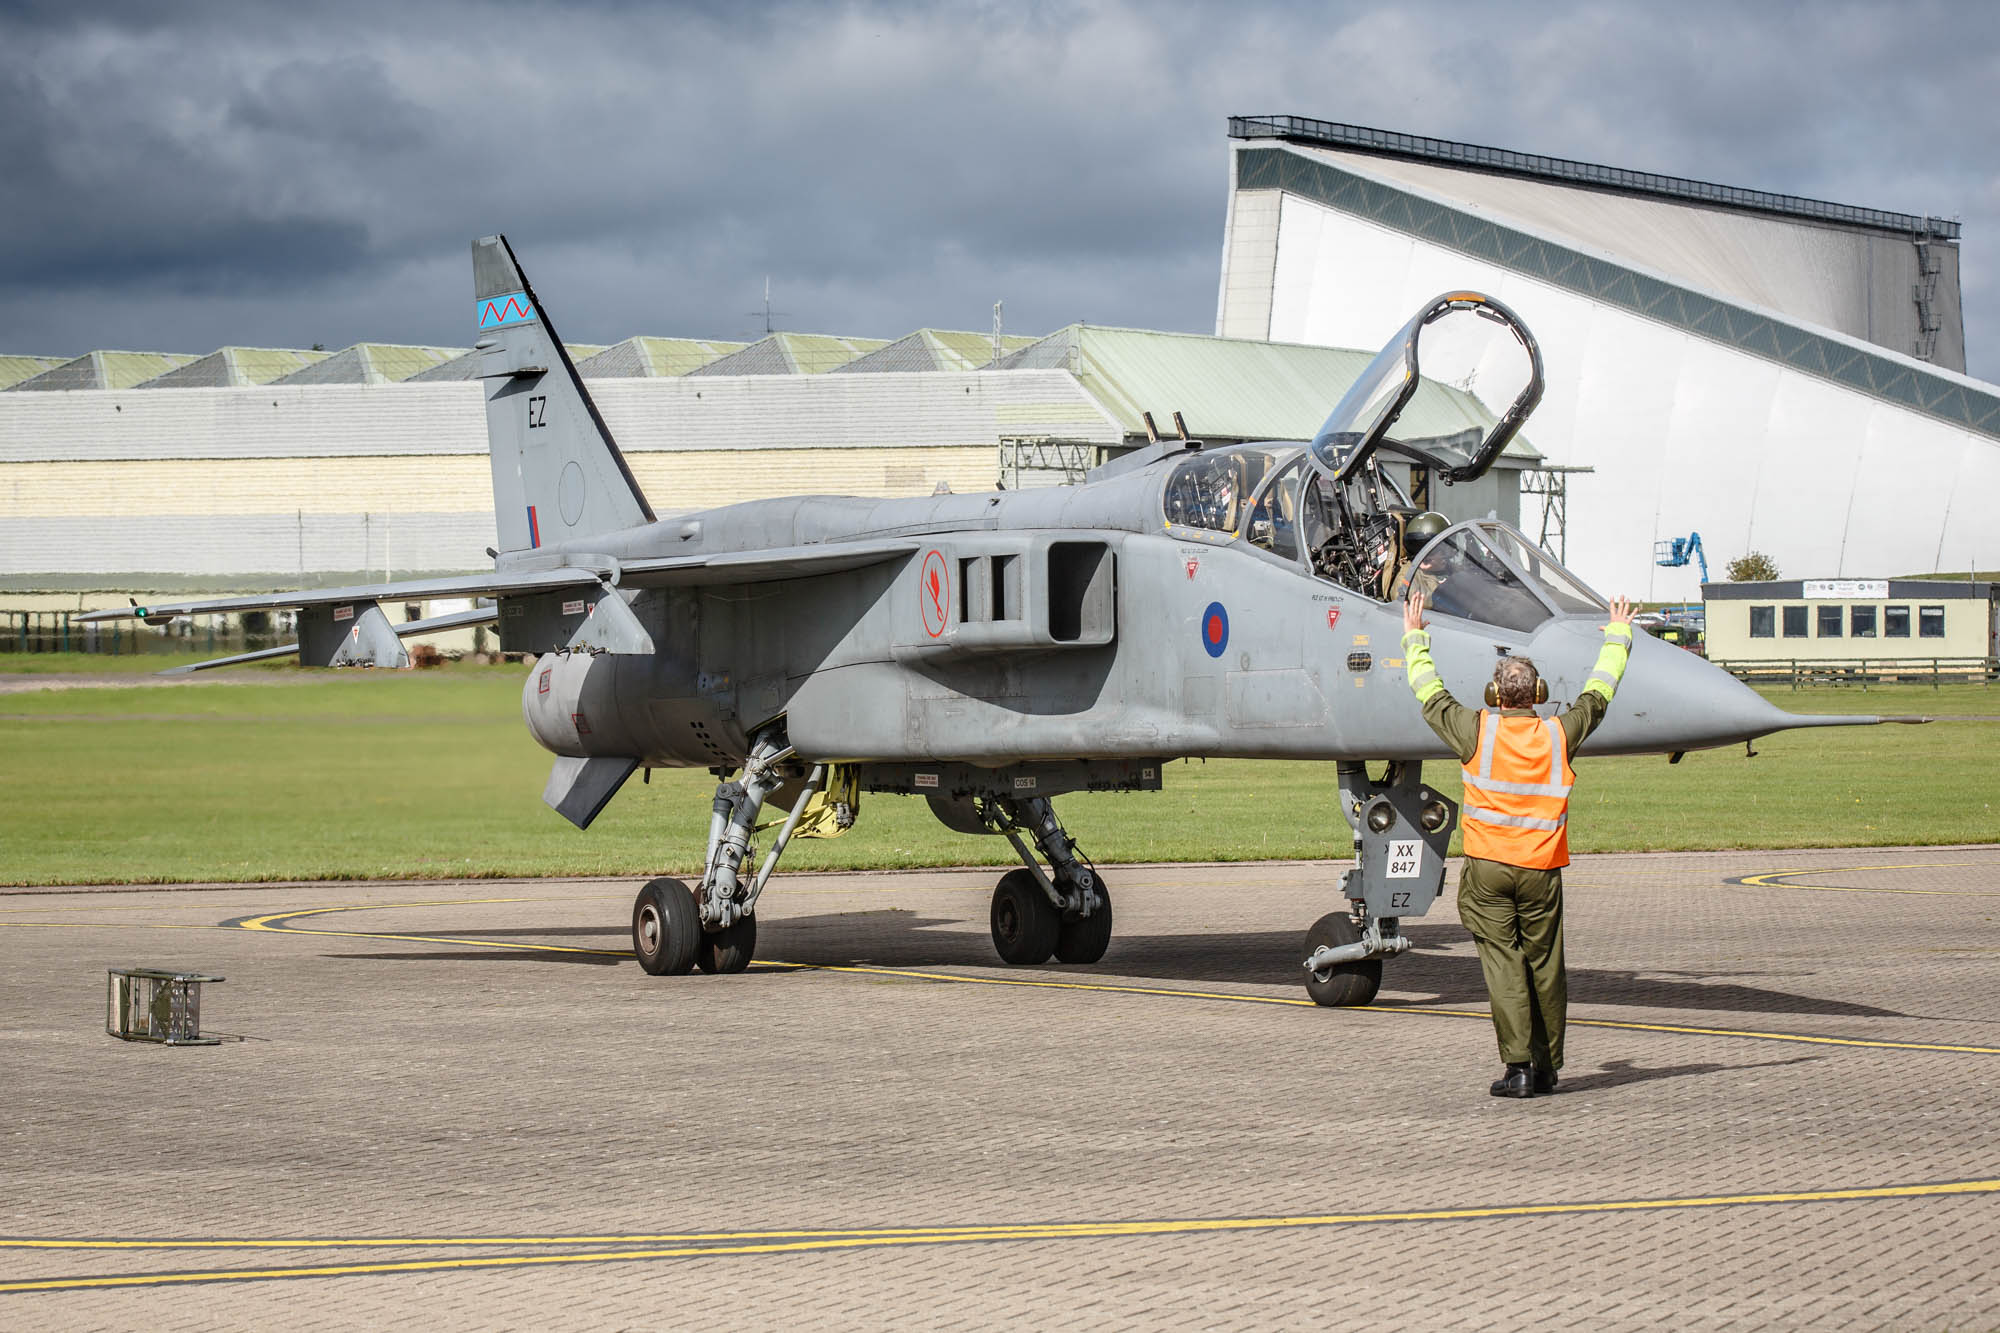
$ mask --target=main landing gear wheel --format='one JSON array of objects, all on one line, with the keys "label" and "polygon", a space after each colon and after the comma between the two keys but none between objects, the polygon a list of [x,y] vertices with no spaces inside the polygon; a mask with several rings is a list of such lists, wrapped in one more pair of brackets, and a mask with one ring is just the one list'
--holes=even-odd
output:
[{"label": "main landing gear wheel", "polygon": [[753,958],[756,936],[756,919],[754,914],[740,918],[730,926],[719,931],[703,933],[695,949],[695,961],[703,972],[711,974],[741,973],[747,968]]},{"label": "main landing gear wheel", "polygon": [[999,882],[992,899],[990,918],[993,941],[1002,961],[1018,965],[1037,965],[1047,961],[1056,948],[1063,923],[1058,909],[1050,902],[1033,873],[1023,868],[1008,872]]},{"label": "main landing gear wheel", "polygon": [[695,966],[697,947],[702,935],[697,908],[692,893],[680,880],[660,877],[647,883],[639,892],[634,906],[632,932],[634,953],[645,972],[654,976],[687,974]]},{"label": "main landing gear wheel", "polygon": [[[1379,990],[1382,973],[1382,959],[1377,958],[1336,965],[1325,975],[1307,972],[1307,989],[1311,998],[1321,1006],[1357,1006],[1371,1003]],[[1347,913],[1338,911],[1325,915],[1310,928],[1301,959],[1310,957],[1322,946],[1338,947],[1359,942],[1362,934]]]},{"label": "main landing gear wheel", "polygon": [[1101,900],[1099,906],[1087,917],[1076,917],[1066,913],[1062,914],[1054,951],[1055,960],[1068,964],[1089,964],[1098,962],[1105,955],[1112,933],[1113,921],[1110,897],[1102,875],[1096,878],[1096,891]]}]

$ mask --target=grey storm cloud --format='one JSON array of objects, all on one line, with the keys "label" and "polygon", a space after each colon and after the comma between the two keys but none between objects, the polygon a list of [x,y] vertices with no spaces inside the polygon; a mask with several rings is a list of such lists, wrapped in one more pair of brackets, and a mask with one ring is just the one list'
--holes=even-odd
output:
[{"label": "grey storm cloud", "polygon": [[1201,331],[1212,327],[1226,190],[1228,114],[1298,113],[1903,211],[1964,217],[1967,341],[1974,374],[2000,374],[1991,244],[2000,244],[2000,128],[1975,113],[2000,75],[2000,22],[1981,6],[1493,4],[1432,0],[1383,4],[578,4],[561,7],[448,1],[424,6],[18,5],[0,8],[0,149],[9,206],[0,212],[0,297],[11,315],[8,352],[73,352],[100,345],[200,351],[226,343],[341,345],[358,339],[463,344],[468,336],[467,239],[508,231],[568,339],[606,342],[635,332],[749,337],[767,274],[786,327],[891,337],[923,325],[983,328],[1003,297],[1010,330],[1040,332],[1072,320]]}]

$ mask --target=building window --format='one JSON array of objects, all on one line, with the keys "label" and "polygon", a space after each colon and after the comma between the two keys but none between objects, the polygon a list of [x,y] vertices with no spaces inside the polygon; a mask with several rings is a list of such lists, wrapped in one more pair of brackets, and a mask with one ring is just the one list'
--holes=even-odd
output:
[{"label": "building window", "polygon": [[1883,609],[1883,631],[1885,637],[1898,638],[1910,638],[1910,610],[1908,606],[1888,606]]},{"label": "building window", "polygon": [[1919,638],[1945,638],[1944,617],[1946,608],[1940,606],[1923,606],[1919,608]]},{"label": "building window", "polygon": [[1817,608],[1817,638],[1841,637],[1843,633],[1843,607],[1836,605],[1822,605]]},{"label": "building window", "polygon": [[1749,611],[1749,633],[1751,638],[1775,638],[1775,607],[1767,606],[1750,606]]},{"label": "building window", "polygon": [[1852,637],[1861,638],[1874,638],[1877,633],[1877,609],[1872,606],[1852,606],[1849,613],[1849,629]]},{"label": "building window", "polygon": [[1807,608],[1803,606],[1787,606],[1782,609],[1782,626],[1783,636],[1787,638],[1802,638],[1808,636],[1808,623]]}]

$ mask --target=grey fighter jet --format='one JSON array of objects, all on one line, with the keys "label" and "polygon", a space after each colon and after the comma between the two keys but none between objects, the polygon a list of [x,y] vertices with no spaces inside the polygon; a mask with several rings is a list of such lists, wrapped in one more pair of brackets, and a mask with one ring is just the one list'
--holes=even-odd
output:
[{"label": "grey fighter jet", "polygon": [[[207,612],[296,608],[302,663],[403,665],[399,636],[496,619],[503,650],[535,655],[522,695],[527,728],[555,757],[544,800],[585,828],[639,767],[707,767],[718,778],[703,873],[695,885],[658,878],[639,891],[632,918],[635,954],[650,974],[741,971],[754,955],[758,902],[807,805],[834,787],[921,796],[950,829],[1008,837],[1024,864],[1000,879],[990,905],[993,944],[1009,964],[1096,963],[1112,937],[1109,887],[1063,829],[1050,798],[1073,791],[1157,791],[1174,757],[1319,759],[1333,762],[1357,863],[1339,882],[1340,905],[1308,933],[1305,976],[1322,1004],[1372,1000],[1385,959],[1409,947],[1398,923],[1425,913],[1441,889],[1457,805],[1422,775],[1423,761],[1448,758],[1404,683],[1397,593],[1411,585],[1428,595],[1434,657],[1453,692],[1477,697],[1498,654],[1532,655],[1558,705],[1579,693],[1597,654],[1607,603],[1512,526],[1491,519],[1447,526],[1417,552],[1406,540],[1425,488],[1482,476],[1541,397],[1537,344],[1510,310],[1477,292],[1448,293],[1416,313],[1340,400],[1315,439],[1210,449],[1188,438],[1157,441],[1065,488],[896,500],[802,495],[655,517],[505,238],[486,237],[471,248],[499,545],[491,574],[99,612],[161,620]],[[1641,634],[1609,715],[1585,753],[1673,752],[1734,743],[1785,728],[1876,721],[1788,715],[1701,659]],[[1463,321],[1496,336],[1525,385],[1492,429],[1442,439],[1394,433],[1420,379],[1420,350]],[[393,626],[379,603],[448,596],[494,599],[479,611]],[[761,866],[749,849],[765,806],[789,812]],[[1407,492],[1382,463],[1408,466]]]}]

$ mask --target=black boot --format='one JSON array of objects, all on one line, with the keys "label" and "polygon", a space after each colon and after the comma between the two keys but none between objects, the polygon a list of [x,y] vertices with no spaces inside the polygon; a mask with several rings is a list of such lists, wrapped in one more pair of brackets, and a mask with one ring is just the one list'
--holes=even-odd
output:
[{"label": "black boot", "polygon": [[1533,1068],[1532,1081],[1532,1090],[1535,1095],[1552,1095],[1557,1089],[1559,1079],[1557,1073],[1553,1068],[1537,1067]]},{"label": "black boot", "polygon": [[1504,1075],[1490,1085],[1491,1096],[1523,1099],[1532,1097],[1535,1091],[1530,1063],[1508,1063]]}]

